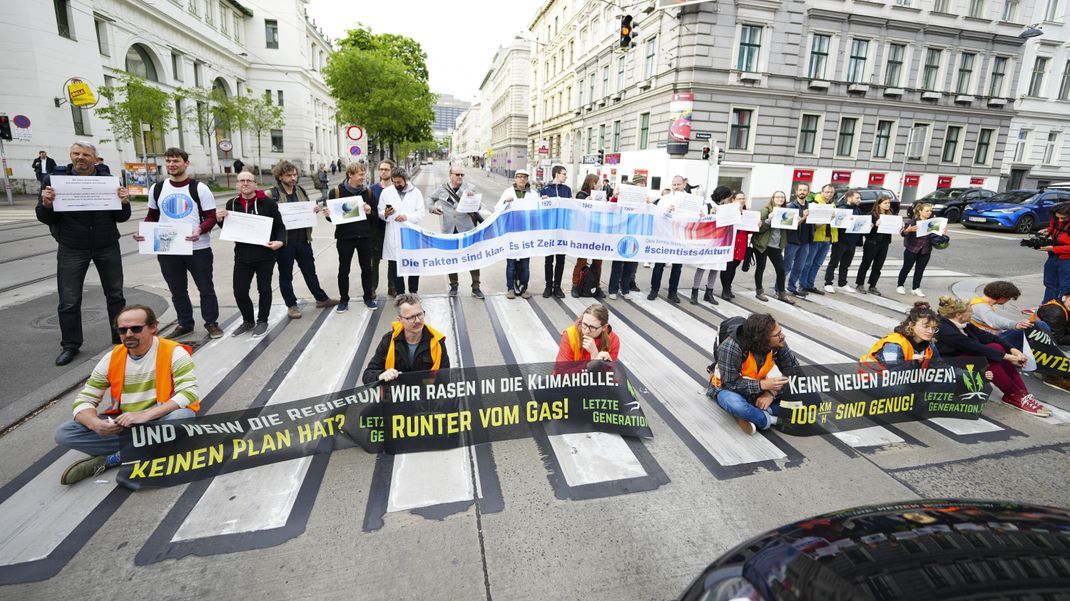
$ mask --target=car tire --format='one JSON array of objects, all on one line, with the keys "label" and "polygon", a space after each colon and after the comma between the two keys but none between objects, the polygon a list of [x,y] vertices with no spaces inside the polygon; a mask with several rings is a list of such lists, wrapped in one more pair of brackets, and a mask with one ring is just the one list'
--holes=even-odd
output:
[{"label": "car tire", "polygon": [[1014,230],[1016,233],[1029,234],[1034,230],[1036,221],[1032,215],[1027,214],[1021,217],[1015,225]]},{"label": "car tire", "polygon": [[944,212],[944,216],[948,221],[950,223],[959,223],[961,218],[961,211],[957,208],[949,208]]}]

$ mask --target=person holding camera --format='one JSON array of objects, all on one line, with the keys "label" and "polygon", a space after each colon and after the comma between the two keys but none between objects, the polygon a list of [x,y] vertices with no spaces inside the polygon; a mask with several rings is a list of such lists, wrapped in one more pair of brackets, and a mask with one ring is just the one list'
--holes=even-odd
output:
[{"label": "person holding camera", "polygon": [[1065,294],[1070,293],[1070,203],[1063,203],[1055,208],[1048,228],[1041,230],[1040,234],[1050,237],[1050,243],[1038,247],[1037,250],[1049,253],[1043,269],[1043,283],[1045,287],[1045,291],[1042,303],[1061,298]]}]

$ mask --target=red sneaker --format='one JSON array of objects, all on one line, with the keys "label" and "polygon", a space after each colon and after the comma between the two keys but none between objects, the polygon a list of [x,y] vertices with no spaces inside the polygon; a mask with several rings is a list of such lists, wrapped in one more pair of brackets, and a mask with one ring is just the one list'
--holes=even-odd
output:
[{"label": "red sneaker", "polygon": [[1004,399],[1004,402],[1010,406],[1030,414],[1040,417],[1046,417],[1050,416],[1052,412],[1042,404],[1031,394],[1025,394],[1018,398]]}]

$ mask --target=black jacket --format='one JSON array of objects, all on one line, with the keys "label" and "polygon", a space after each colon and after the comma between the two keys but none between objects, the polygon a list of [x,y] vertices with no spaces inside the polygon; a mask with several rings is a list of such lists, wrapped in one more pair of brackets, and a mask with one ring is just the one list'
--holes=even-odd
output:
[{"label": "black jacket", "polygon": [[[287,238],[285,226],[282,220],[277,203],[265,196],[260,196],[264,193],[258,191],[258,196],[255,206],[251,206],[249,211],[246,211],[236,197],[226,202],[225,210],[242,213],[250,213],[272,218],[273,222],[270,240],[286,242]],[[246,243],[236,242],[234,246],[235,262],[252,263],[263,261],[275,261],[275,251],[265,246]],[[220,220],[219,224],[222,228],[224,220]]]},{"label": "black jacket", "polygon": [[[312,235],[312,228],[299,228],[295,229],[286,230],[286,236],[285,240],[287,244],[296,244],[304,242],[311,243]],[[268,197],[277,203],[282,203],[289,202],[289,198],[281,189],[280,185],[276,185],[267,192]],[[311,201],[306,191],[299,185],[294,185],[294,191],[296,202],[307,202]]]},{"label": "black jacket", "polygon": [[1051,329],[1053,340],[1059,345],[1070,345],[1070,323],[1067,318],[1067,311],[1053,304],[1044,304],[1039,307],[1036,312],[1036,317],[1046,323]]},{"label": "black jacket", "polygon": [[[936,347],[941,357],[952,357],[961,356],[984,357],[990,362],[996,363],[1002,361],[1009,348],[992,334],[971,324],[967,324],[963,330],[959,329],[949,318],[941,317],[936,338]],[[1002,352],[986,345],[996,342],[1003,348]]]},{"label": "black jacket", "polygon": [[[409,365],[408,350],[405,343],[404,333],[399,334],[397,338],[392,341],[393,330],[388,331],[381,340],[373,356],[362,375],[362,383],[367,384],[374,383],[385,370],[385,362],[389,346],[393,341],[395,352],[395,364],[394,368],[403,373],[425,371],[432,369],[433,365],[430,352],[430,346],[433,334],[424,326],[422,337],[416,351],[413,364]],[[446,369],[450,367],[445,338],[438,342],[441,346],[441,354],[440,369]]]},{"label": "black jacket", "polygon": [[[45,173],[50,174],[54,172],[56,168],[56,164],[55,160],[50,157],[46,156],[45,169],[46,167]],[[39,170],[41,161],[40,157],[36,157],[32,162],[32,167],[36,175],[40,174]]]},{"label": "black jacket", "polygon": [[[372,223],[373,216],[368,214],[366,220],[340,224],[335,226],[335,239],[352,239],[369,237],[373,236]],[[362,186],[359,193],[353,194],[344,184],[340,184],[329,191],[328,198],[334,199],[358,196],[375,211],[376,202],[370,190]],[[325,200],[321,205],[326,206]],[[326,219],[331,222],[330,217]]]},{"label": "black jacket", "polygon": [[[841,230],[838,235],[838,240],[837,244],[841,244],[849,246],[861,246],[863,241],[863,234],[848,234],[845,230]],[[862,215],[866,211],[860,206],[852,206],[847,203],[843,198],[839,203],[835,204],[837,209],[852,209],[852,215]]]},{"label": "black jacket", "polygon": [[[116,223],[126,222],[130,218],[131,208],[129,203],[122,203],[120,210],[106,211],[81,211],[57,212],[42,205],[40,194],[36,210],[36,215],[39,221],[50,226],[51,234],[59,244],[73,249],[88,250],[105,248],[118,243],[120,235]],[[42,180],[41,190],[51,185],[51,175],[46,175]]]},{"label": "black jacket", "polygon": [[[799,224],[797,230],[786,230],[788,244],[811,244],[814,240],[814,226],[805,221]],[[801,204],[796,199],[792,199],[786,207],[796,209],[801,217],[806,208],[809,202]]]}]

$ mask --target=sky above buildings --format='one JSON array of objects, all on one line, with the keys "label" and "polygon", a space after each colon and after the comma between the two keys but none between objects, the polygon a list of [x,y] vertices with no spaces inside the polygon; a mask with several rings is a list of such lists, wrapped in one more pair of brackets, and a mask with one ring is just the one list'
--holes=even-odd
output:
[{"label": "sky above buildings", "polygon": [[543,0],[462,0],[451,2],[439,0],[395,0],[386,2],[369,0],[311,0],[307,6],[308,14],[326,34],[338,40],[358,22],[370,27],[374,33],[395,33],[409,36],[421,44],[428,56],[429,81],[432,92],[452,94],[462,100],[473,101],[478,99],[479,86],[498,47],[512,43],[515,36],[525,30]]}]

